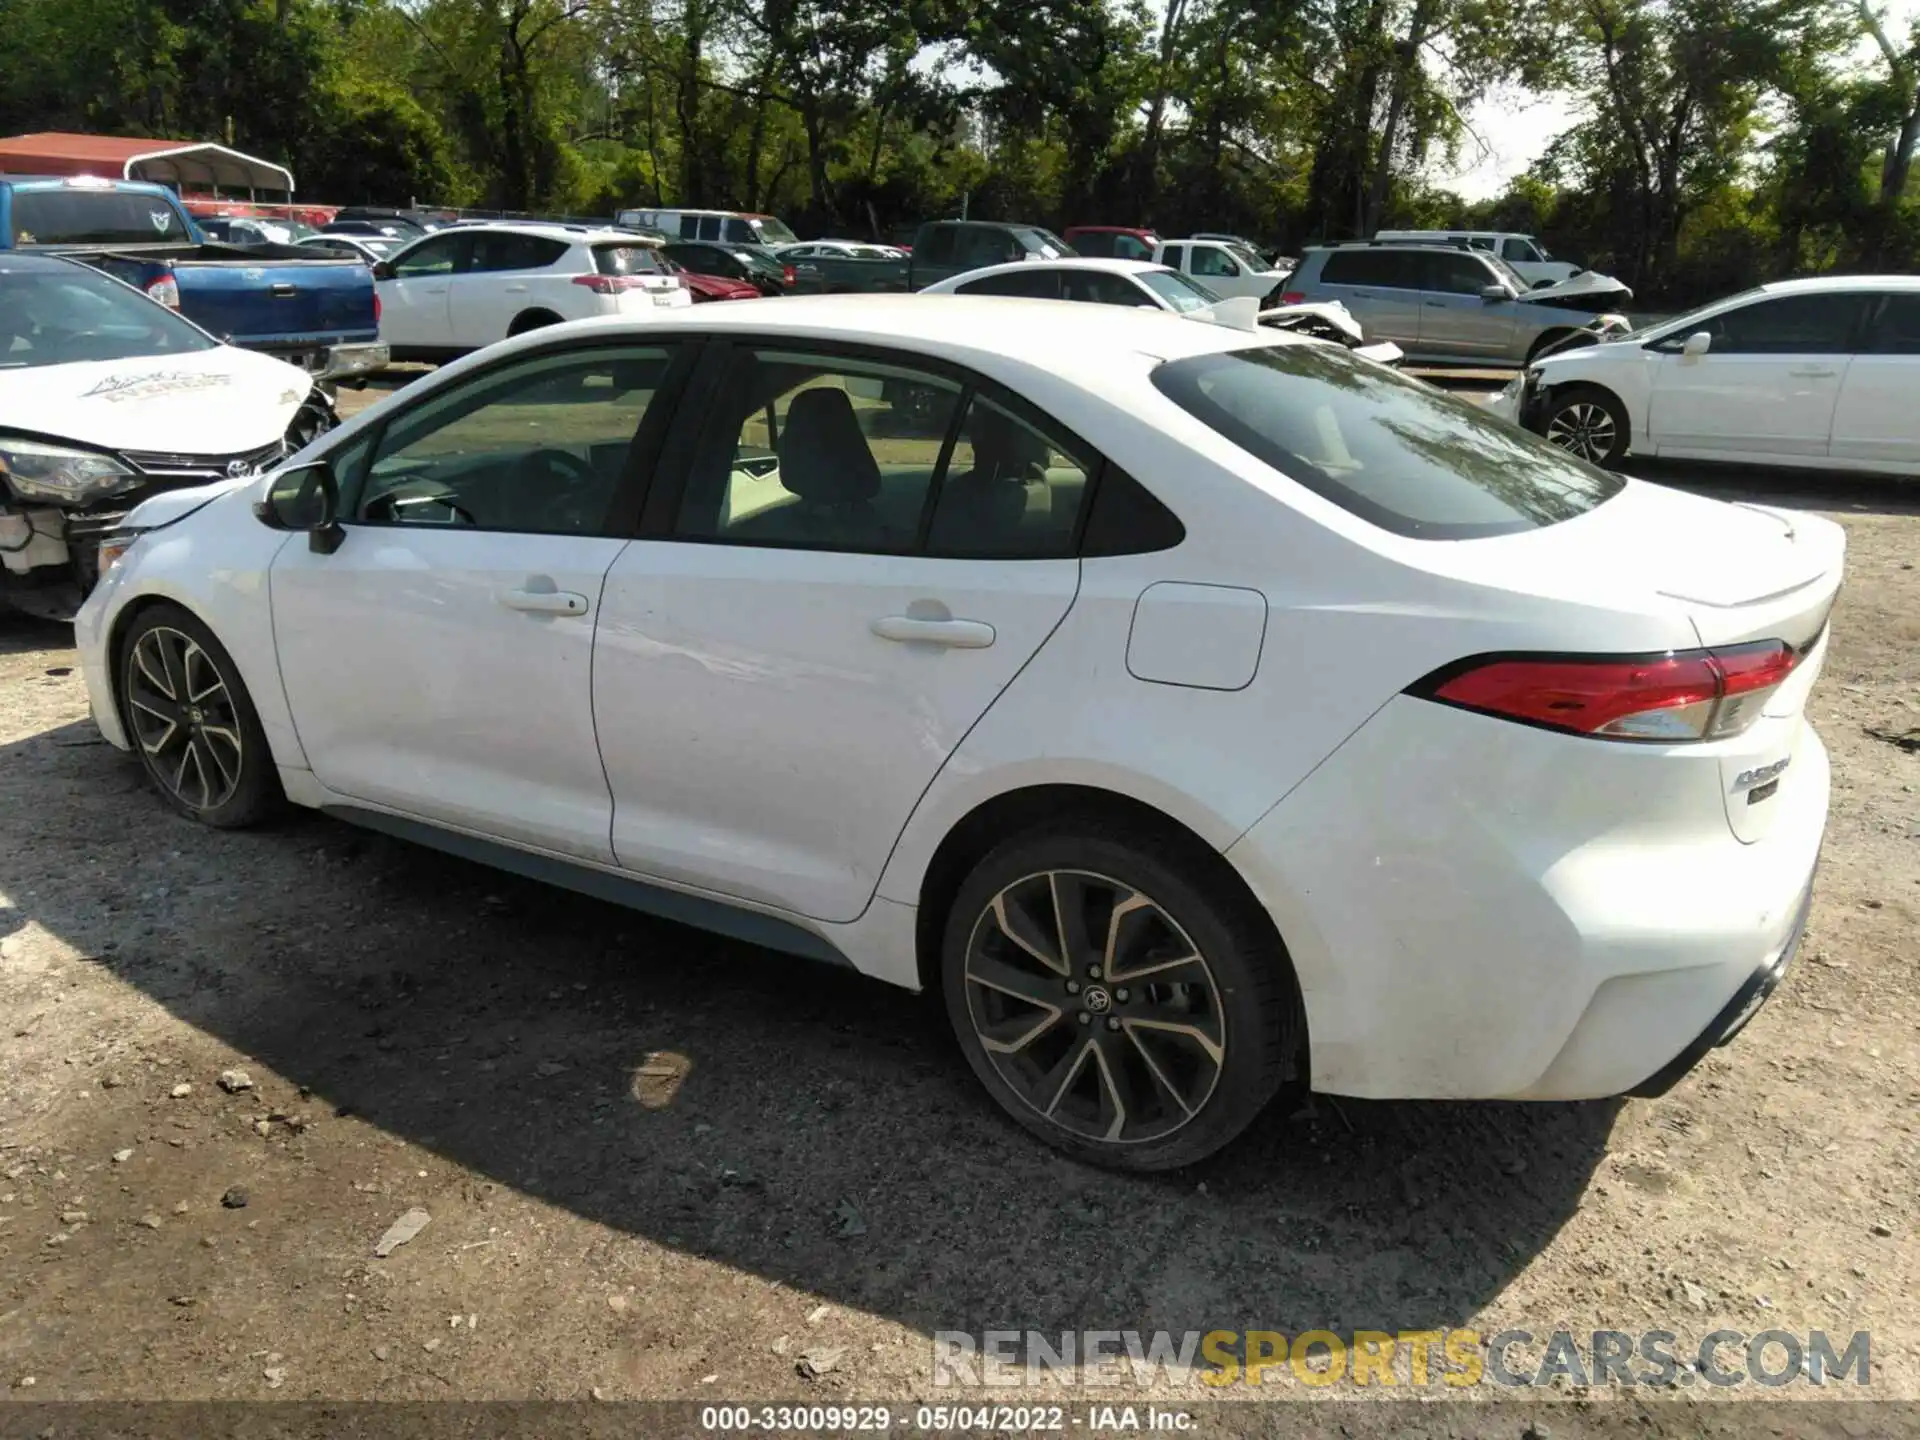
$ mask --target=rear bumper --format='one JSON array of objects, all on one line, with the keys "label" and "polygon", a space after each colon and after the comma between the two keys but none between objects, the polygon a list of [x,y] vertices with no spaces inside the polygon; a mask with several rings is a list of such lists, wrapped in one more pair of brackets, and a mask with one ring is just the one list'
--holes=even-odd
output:
[{"label": "rear bumper", "polygon": [[1789,784],[1766,803],[1781,806],[1763,839],[1744,844],[1728,826],[1717,746],[1619,746],[1519,727],[1401,696],[1387,705],[1226,853],[1272,916],[1295,966],[1308,1019],[1312,1085],[1326,1092],[1379,1098],[1586,1099],[1628,1094],[1726,1038],[1793,953],[1825,825],[1831,779],[1825,749],[1809,726],[1795,740]]},{"label": "rear bumper", "polygon": [[317,381],[334,382],[370,374],[385,369],[391,362],[390,346],[371,342],[331,344],[272,343],[248,346],[305,370]]}]

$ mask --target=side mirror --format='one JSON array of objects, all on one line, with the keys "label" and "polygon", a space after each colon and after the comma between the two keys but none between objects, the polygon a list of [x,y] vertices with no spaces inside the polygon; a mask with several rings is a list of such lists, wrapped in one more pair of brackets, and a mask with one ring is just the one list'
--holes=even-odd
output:
[{"label": "side mirror", "polygon": [[336,479],[328,462],[318,461],[274,473],[264,494],[253,504],[254,517],[271,529],[308,533],[310,547],[315,553],[330,554],[338,549],[345,533],[337,520],[339,499]]},{"label": "side mirror", "polygon": [[1712,342],[1710,332],[1700,331],[1688,335],[1681,348],[1681,355],[1686,358],[1697,358],[1708,353]]},{"label": "side mirror", "polygon": [[1489,303],[1501,302],[1513,298],[1506,286],[1499,284],[1489,284],[1480,290],[1480,295],[1483,301]]},{"label": "side mirror", "polygon": [[375,263],[371,268],[372,277],[377,281],[390,280],[394,278],[394,272],[390,263],[383,260]]}]

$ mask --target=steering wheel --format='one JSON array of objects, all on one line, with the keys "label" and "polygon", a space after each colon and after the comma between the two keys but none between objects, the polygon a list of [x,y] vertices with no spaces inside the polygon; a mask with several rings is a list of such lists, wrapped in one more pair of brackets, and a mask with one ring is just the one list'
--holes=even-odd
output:
[{"label": "steering wheel", "polygon": [[588,461],[570,451],[549,447],[532,450],[523,455],[516,464],[517,477],[530,481],[546,478],[555,478],[574,486],[585,486],[597,483],[598,477]]}]

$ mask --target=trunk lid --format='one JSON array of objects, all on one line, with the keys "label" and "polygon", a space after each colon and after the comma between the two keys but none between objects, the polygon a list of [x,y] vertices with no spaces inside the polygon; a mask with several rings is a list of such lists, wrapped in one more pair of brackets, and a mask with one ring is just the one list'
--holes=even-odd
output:
[{"label": "trunk lid", "polygon": [[377,336],[372,278],[367,265],[350,259],[248,260],[229,250],[229,258],[180,261],[172,267],[180,290],[181,312],[216,335],[248,347],[370,341]]}]

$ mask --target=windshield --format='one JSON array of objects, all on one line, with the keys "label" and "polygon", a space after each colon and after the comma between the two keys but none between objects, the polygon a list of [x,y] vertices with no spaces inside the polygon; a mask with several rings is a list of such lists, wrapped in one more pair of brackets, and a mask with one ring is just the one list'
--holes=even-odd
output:
[{"label": "windshield", "polygon": [[0,259],[0,369],[30,368],[84,361],[106,361],[197,352],[213,348],[216,342],[195,326],[137,292],[81,266],[61,264],[56,270],[8,270]]},{"label": "windshield", "polygon": [[1155,387],[1183,409],[1265,464],[1349,512],[1397,535],[1438,540],[1478,538],[1540,529],[1588,512],[1624,488],[1624,480],[1585,464],[1545,441],[1450,395],[1331,346],[1297,344],[1202,355],[1161,365],[1151,374]]},{"label": "windshield", "polygon": [[128,244],[182,243],[189,238],[184,218],[165,196],[86,188],[17,189],[12,193],[11,214],[12,241],[17,245]]},{"label": "windshield", "polygon": [[798,238],[786,224],[776,217],[761,217],[748,221],[762,242],[767,245],[796,243]]},{"label": "windshield", "polygon": [[1077,256],[1078,252],[1052,232],[1036,227],[1019,227],[1013,232],[1032,253],[1036,253],[1047,259]]},{"label": "windshield", "polygon": [[1533,283],[1524,279],[1503,259],[1496,253],[1489,251],[1479,251],[1482,256],[1516,292],[1525,293]]},{"label": "windshield", "polygon": [[1179,272],[1167,269],[1136,272],[1135,278],[1179,313],[1190,313],[1218,303],[1220,296],[1202,284]]}]

